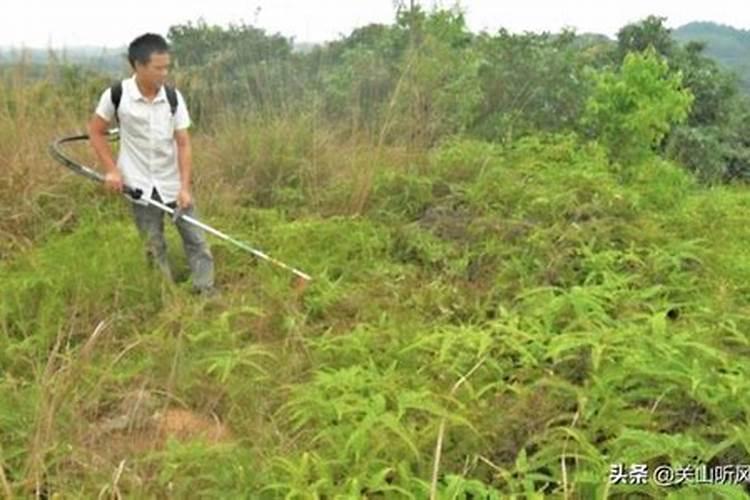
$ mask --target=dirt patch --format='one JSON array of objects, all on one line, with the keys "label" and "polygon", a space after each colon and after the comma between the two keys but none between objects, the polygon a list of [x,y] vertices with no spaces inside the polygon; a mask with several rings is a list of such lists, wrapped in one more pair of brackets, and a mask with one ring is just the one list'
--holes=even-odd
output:
[{"label": "dirt patch", "polygon": [[216,418],[212,418],[188,410],[176,408],[171,408],[155,417],[155,423],[156,437],[157,441],[166,441],[170,436],[180,440],[187,440],[199,438],[203,438],[210,442],[218,442],[223,441],[230,437],[230,433],[227,427]]},{"label": "dirt patch", "polygon": [[202,440],[211,443],[219,443],[231,439],[231,431],[216,415],[202,413],[196,410],[166,404],[153,394],[142,389],[127,395],[114,412],[96,422],[90,427],[85,440],[87,447],[95,447],[100,452],[107,450],[106,455],[122,456],[127,455],[138,455],[163,448],[166,442],[171,438],[181,441]]}]

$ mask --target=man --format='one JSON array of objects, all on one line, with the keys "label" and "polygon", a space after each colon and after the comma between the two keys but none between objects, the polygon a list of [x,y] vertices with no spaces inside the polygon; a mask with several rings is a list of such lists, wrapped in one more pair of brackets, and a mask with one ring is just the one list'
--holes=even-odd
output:
[{"label": "man", "polygon": [[[122,81],[118,107],[113,101],[113,88],[107,89],[102,95],[88,127],[90,142],[105,170],[105,187],[112,192],[121,192],[124,184],[142,191],[143,197],[149,196],[189,216],[198,217],[191,191],[192,154],[188,128],[191,123],[186,104],[179,90],[170,95],[164,86],[170,63],[169,47],[165,39],[158,35],[148,33],[137,38],[129,45],[128,58],[134,73],[132,77]],[[213,260],[203,232],[179,218],[176,223],[191,270],[193,288],[197,293],[211,295],[215,294]],[[168,262],[162,211],[141,200],[132,200],[132,206],[135,223],[146,244],[148,260],[159,268],[171,282],[172,277]],[[106,137],[108,129],[115,118],[119,121],[120,139],[120,151],[116,164]]]}]

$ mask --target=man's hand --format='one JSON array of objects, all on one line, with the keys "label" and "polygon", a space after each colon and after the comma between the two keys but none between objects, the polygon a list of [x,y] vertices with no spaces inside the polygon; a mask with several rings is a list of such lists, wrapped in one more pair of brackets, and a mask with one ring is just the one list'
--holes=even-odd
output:
[{"label": "man's hand", "polygon": [[106,189],[111,192],[122,192],[123,186],[123,181],[122,176],[112,156],[112,153],[107,140],[109,122],[100,116],[95,114],[89,123],[88,130],[91,144],[99,160],[105,168],[106,173],[104,179]]},{"label": "man's hand", "polygon": [[188,209],[192,204],[192,196],[187,188],[181,188],[178,194],[177,201],[178,207],[182,209]]},{"label": "man's hand", "polygon": [[105,186],[109,191],[116,192],[122,192],[123,184],[122,174],[116,169],[106,173],[105,178]]}]

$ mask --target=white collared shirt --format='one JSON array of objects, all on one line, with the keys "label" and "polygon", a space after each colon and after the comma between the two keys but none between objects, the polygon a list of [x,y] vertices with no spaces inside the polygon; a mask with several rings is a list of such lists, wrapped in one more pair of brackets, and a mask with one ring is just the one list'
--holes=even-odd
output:
[{"label": "white collared shirt", "polygon": [[[122,96],[117,112],[119,120],[120,148],[117,163],[126,184],[133,188],[141,189],[145,196],[149,197],[155,187],[165,204],[176,200],[180,187],[180,176],[177,158],[177,148],[174,136],[174,131],[188,128],[191,123],[187,107],[181,94],[177,90],[178,106],[173,117],[164,86],[160,89],[153,101],[149,101],[140,93],[134,76],[122,81]],[[110,123],[114,120],[115,111],[111,99],[111,89],[106,89],[102,95],[95,113]]]}]

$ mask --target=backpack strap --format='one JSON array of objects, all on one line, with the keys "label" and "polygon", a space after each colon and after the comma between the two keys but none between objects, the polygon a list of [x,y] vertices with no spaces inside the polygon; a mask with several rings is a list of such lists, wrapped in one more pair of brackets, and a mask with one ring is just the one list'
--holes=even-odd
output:
[{"label": "backpack strap", "polygon": [[[122,96],[123,89],[121,80],[110,86],[111,97],[111,101],[114,107],[115,113],[115,118],[119,123],[118,110]],[[168,102],[169,102],[171,113],[174,117],[179,103],[177,93],[175,88],[165,84],[164,87]]]},{"label": "backpack strap", "polygon": [[178,105],[178,98],[177,94],[176,89],[172,87],[165,84],[164,86],[167,98],[170,105],[170,109],[173,116],[175,115]]},{"label": "backpack strap", "polygon": [[121,81],[118,81],[110,87],[111,97],[111,101],[114,107],[114,116],[116,121],[119,122],[118,111],[122,96],[122,92],[123,90]]}]

